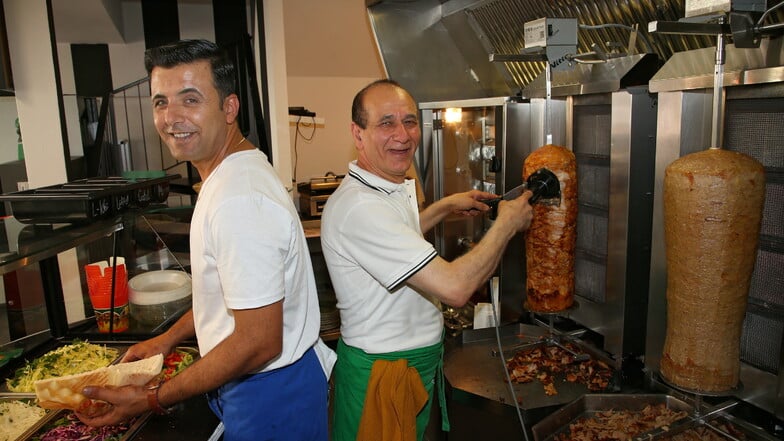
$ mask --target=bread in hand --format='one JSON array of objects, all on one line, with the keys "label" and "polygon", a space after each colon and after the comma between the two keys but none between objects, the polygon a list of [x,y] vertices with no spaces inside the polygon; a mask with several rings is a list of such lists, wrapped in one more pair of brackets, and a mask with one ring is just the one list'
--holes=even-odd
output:
[{"label": "bread in hand", "polygon": [[102,404],[89,399],[82,394],[82,390],[87,386],[109,386],[144,385],[158,375],[161,371],[163,363],[163,355],[159,354],[142,360],[108,366],[83,373],[35,381],[34,385],[38,403],[41,407],[49,409],[68,409],[90,414],[96,414],[100,412]]}]

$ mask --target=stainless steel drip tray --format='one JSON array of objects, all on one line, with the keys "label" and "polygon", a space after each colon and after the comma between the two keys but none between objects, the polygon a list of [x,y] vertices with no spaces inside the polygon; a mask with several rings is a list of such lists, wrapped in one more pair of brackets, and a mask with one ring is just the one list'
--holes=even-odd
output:
[{"label": "stainless steel drip tray", "polygon": [[641,411],[645,406],[661,404],[673,411],[684,411],[691,414],[693,407],[685,402],[669,395],[659,394],[588,394],[563,407],[532,427],[535,441],[552,441],[556,434],[568,431],[570,423],[582,418],[590,418],[600,411]]},{"label": "stainless steel drip tray", "polygon": [[699,417],[695,412],[693,401],[678,398],[672,395],[651,393],[653,394],[588,394],[563,407],[543,419],[531,428],[535,441],[552,441],[556,439],[569,439],[570,434],[574,436],[572,425],[583,419],[593,418],[602,412],[612,412],[627,411],[633,414],[641,411],[648,406],[662,406],[673,412],[685,412],[685,416],[670,423],[643,433],[633,434],[630,439],[685,441],[698,439],[702,441],[747,440],[772,441],[776,439],[759,428],[733,416],[722,409],[728,408],[727,403],[715,407],[716,411],[711,413],[710,408],[702,408]]},{"label": "stainless steel drip tray", "polygon": [[[462,342],[446,346],[444,358],[444,374],[452,389],[478,397],[512,406],[514,402],[505,374],[506,364],[501,357],[492,355],[498,348],[494,328],[464,331]],[[567,381],[561,376],[557,376],[554,385],[557,391],[557,395],[546,395],[544,385],[537,380],[529,383],[512,383],[516,398],[523,411],[561,405],[569,403],[590,392],[585,385]],[[536,339],[546,334],[546,330],[539,326],[520,324],[499,327],[503,350],[524,340]],[[586,351],[595,359],[599,359],[612,367],[614,362],[597,351]],[[507,359],[515,355],[513,350],[503,354]],[[615,390],[619,385],[612,384],[607,388]],[[582,350],[586,348],[579,345]]]}]

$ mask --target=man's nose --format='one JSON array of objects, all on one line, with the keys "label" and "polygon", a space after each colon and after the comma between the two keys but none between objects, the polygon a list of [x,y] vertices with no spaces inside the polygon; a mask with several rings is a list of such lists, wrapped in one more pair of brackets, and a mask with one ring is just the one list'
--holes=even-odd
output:
[{"label": "man's nose", "polygon": [[400,142],[406,142],[412,138],[412,136],[405,124],[396,124],[395,129],[393,133],[393,138]]},{"label": "man's nose", "polygon": [[182,107],[175,104],[169,104],[164,111],[164,121],[167,125],[171,125],[175,123],[181,122],[183,119]]}]

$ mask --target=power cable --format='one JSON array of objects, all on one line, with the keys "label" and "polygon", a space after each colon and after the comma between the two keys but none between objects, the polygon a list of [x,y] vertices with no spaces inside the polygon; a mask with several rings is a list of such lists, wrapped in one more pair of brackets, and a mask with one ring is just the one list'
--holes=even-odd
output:
[{"label": "power cable", "polygon": [[766,17],[772,12],[777,9],[783,6],[784,6],[784,1],[781,2],[773,6],[764,12],[757,22],[757,27],[761,26]]},{"label": "power cable", "polygon": [[506,360],[502,348],[499,327],[500,323],[494,300],[494,296],[491,289],[490,298],[494,321],[494,326],[499,353],[499,357],[507,382],[518,417],[521,428],[522,429],[525,441],[529,441],[528,435],[525,422],[515,392],[506,364]]},{"label": "power cable", "polygon": [[[597,25],[586,25],[580,24],[579,27],[580,29],[589,30],[595,30],[613,27],[625,29],[632,31],[637,31],[638,30],[628,25],[612,23],[607,24]],[[653,49],[651,45],[643,33],[639,33],[640,38],[645,45],[648,53],[654,53]]]},{"label": "power cable", "polygon": [[312,130],[310,136],[306,136],[301,132],[300,127],[302,116],[298,116],[295,126],[294,158],[294,164],[293,175],[292,179],[295,184],[297,181],[297,172],[298,158],[297,141],[300,135],[306,141],[310,141],[315,137],[316,126],[314,117],[310,117],[311,119],[311,123],[302,123],[303,126],[308,127],[312,127]]}]

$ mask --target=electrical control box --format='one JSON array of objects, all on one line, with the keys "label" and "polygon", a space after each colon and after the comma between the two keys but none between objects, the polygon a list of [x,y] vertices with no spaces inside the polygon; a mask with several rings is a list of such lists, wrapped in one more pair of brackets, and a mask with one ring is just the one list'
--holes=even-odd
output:
[{"label": "electrical control box", "polygon": [[577,56],[577,39],[578,23],[576,18],[542,18],[524,23],[524,31],[525,47],[524,52],[543,51],[547,60],[553,70],[564,70],[571,67],[571,57]]},{"label": "electrical control box", "polygon": [[685,18],[714,14],[722,14],[730,12],[763,12],[767,9],[766,0],[685,0]]},{"label": "electrical control box", "polygon": [[576,18],[543,18],[524,23],[524,32],[525,48],[556,46],[558,45],[577,46],[577,32],[578,26]]}]

